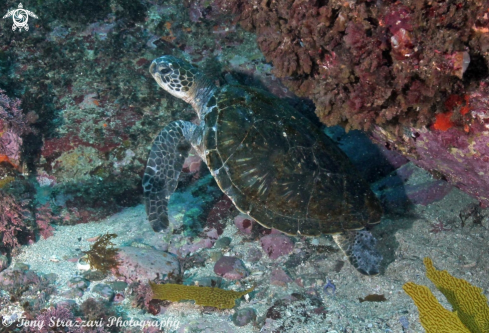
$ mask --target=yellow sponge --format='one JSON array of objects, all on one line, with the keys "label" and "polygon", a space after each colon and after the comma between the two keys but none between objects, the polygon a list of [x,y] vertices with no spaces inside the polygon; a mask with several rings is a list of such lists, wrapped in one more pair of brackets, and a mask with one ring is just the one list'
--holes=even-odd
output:
[{"label": "yellow sponge", "polygon": [[437,300],[430,290],[426,286],[418,285],[409,281],[403,287],[406,293],[413,299],[415,304],[418,308],[420,315],[420,319],[421,323],[428,333],[444,333],[448,332],[457,333],[471,333],[463,324],[456,314],[444,308]]},{"label": "yellow sponge", "polygon": [[427,272],[427,276],[444,295],[453,307],[453,312],[447,310],[441,306],[428,288],[424,286],[417,285],[411,282],[406,283],[403,288],[406,292],[414,301],[420,313],[420,321],[428,333],[448,332],[452,332],[456,333],[460,332],[485,333],[489,332],[489,308],[486,297],[482,293],[482,289],[472,285],[465,280],[456,278],[452,276],[446,271],[439,271],[435,269],[430,258],[425,258],[424,262]]},{"label": "yellow sponge", "polygon": [[153,292],[153,299],[166,300],[177,302],[183,300],[194,300],[197,305],[210,306],[222,309],[229,309],[235,307],[235,300],[249,293],[254,290],[254,286],[244,291],[240,292],[211,287],[188,286],[177,284],[156,284],[149,282],[150,285]]}]

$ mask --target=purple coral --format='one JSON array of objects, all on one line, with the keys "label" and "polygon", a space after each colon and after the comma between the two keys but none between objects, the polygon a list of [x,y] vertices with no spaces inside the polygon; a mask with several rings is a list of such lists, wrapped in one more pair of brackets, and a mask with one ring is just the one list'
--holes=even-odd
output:
[{"label": "purple coral", "polygon": [[145,309],[149,309],[151,301],[153,297],[153,293],[151,288],[148,283],[142,283],[138,281],[130,284],[129,289],[131,304],[133,307],[137,307]]},{"label": "purple coral", "polygon": [[22,144],[22,136],[31,132],[31,129],[27,118],[20,107],[21,103],[20,99],[14,98],[13,100],[4,94],[4,90],[0,89],[0,155],[4,155],[14,162],[18,162],[20,158],[20,152]]},{"label": "purple coral", "polygon": [[11,195],[4,193],[0,190],[0,211],[2,212],[0,215],[0,239],[1,241],[0,246],[11,248],[18,246],[19,242],[17,237],[19,232],[20,232],[26,228],[25,219],[29,217],[29,211]]},{"label": "purple coral", "polygon": [[0,89],[0,119],[2,123],[2,127],[0,130],[5,130],[5,127],[9,128],[20,136],[30,133],[32,131],[28,123],[27,117],[23,113],[20,107],[21,103],[21,100],[17,98],[11,99],[6,95],[4,90]]},{"label": "purple coral", "polygon": [[[36,294],[39,288],[35,286],[40,286],[42,279],[33,270],[8,269],[0,273],[0,286],[3,290],[20,297],[32,286],[31,295],[33,291]],[[41,285],[46,288],[45,284]]]},{"label": "purple coral", "polygon": [[0,153],[7,156],[10,159],[17,162],[20,158],[20,152],[22,144],[22,140],[13,130],[9,130],[0,137]]},{"label": "purple coral", "polygon": [[41,312],[36,318],[36,323],[39,325],[37,326],[30,327],[30,331],[38,333],[38,332],[43,333],[51,332],[60,330],[64,327],[74,326],[75,321],[72,312],[67,308],[63,306],[58,306],[56,307],[52,307]]},{"label": "purple coral", "polygon": [[259,0],[215,0],[221,11],[237,13],[237,19],[245,29],[256,32],[258,44],[268,61],[273,62],[275,75],[283,79],[286,85],[299,95],[311,98],[316,103],[316,111],[321,121],[327,125],[345,124],[347,128],[368,129],[374,124],[421,126],[433,121],[437,112],[443,112],[442,102],[446,96],[463,92],[462,77],[471,59],[469,53],[485,56],[481,49],[488,49],[473,32],[474,26],[487,27],[487,20],[481,13],[487,12],[487,4],[470,2],[457,4],[444,1],[435,2],[430,6],[415,8],[410,1],[380,2],[372,7],[370,2],[353,2],[346,7],[342,1],[309,1],[277,0],[264,4]]},{"label": "purple coral", "polygon": [[[26,221],[32,221],[32,215],[25,202],[18,201],[13,195],[0,191],[0,210],[3,214],[0,214],[0,247],[13,248],[20,245],[18,238],[20,232],[27,230],[27,226]],[[50,225],[51,222],[60,219],[54,215],[48,203],[46,205],[38,207],[35,217],[35,222],[40,235],[45,239],[53,235],[53,229]]]}]

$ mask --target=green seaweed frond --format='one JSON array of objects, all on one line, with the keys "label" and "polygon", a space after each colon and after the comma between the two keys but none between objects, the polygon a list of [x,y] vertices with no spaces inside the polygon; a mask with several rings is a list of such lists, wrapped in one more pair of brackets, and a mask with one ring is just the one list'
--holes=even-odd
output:
[{"label": "green seaweed frond", "polygon": [[110,240],[118,236],[115,234],[111,234],[107,233],[107,234],[100,236],[91,247],[88,251],[83,251],[86,255],[91,268],[96,269],[102,272],[106,273],[111,269],[117,267],[119,263],[116,257],[119,249],[113,247],[114,243]]}]

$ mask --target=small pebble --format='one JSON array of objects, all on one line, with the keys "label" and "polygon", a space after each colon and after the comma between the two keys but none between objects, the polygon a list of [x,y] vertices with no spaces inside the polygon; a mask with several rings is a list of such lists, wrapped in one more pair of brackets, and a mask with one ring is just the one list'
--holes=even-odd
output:
[{"label": "small pebble", "polygon": [[256,314],[253,308],[243,308],[239,309],[233,314],[232,319],[233,322],[236,326],[241,327],[246,325],[250,323],[251,322],[256,320]]},{"label": "small pebble", "polygon": [[55,283],[56,280],[58,276],[56,273],[49,273],[42,276],[50,283]]},{"label": "small pebble", "polygon": [[82,289],[78,288],[73,288],[71,289],[66,291],[62,293],[61,294],[62,297],[70,299],[78,298],[83,296],[84,292]]},{"label": "small pebble", "polygon": [[126,282],[122,281],[111,281],[109,282],[106,283],[115,291],[118,292],[124,291],[127,287],[128,285]]},{"label": "small pebble", "polygon": [[27,264],[21,263],[15,263],[14,268],[13,266],[13,270],[25,271],[29,270],[29,266]]},{"label": "small pebble", "polygon": [[289,277],[285,271],[280,268],[275,268],[271,273],[270,278],[270,282],[272,285],[276,285],[284,287],[286,287],[288,283],[292,282],[293,280]]},{"label": "small pebble", "polygon": [[223,279],[220,277],[210,276],[212,277],[201,277],[193,281],[193,285],[196,285],[206,287],[221,287]]},{"label": "small pebble", "polygon": [[210,252],[210,256],[209,257],[212,262],[217,262],[222,256],[223,258],[223,255],[221,251],[212,251],[214,252]]},{"label": "small pebble", "polygon": [[81,277],[74,277],[70,279],[67,284],[70,288],[74,288],[85,289],[88,287],[89,283],[89,281]]},{"label": "small pebble", "polygon": [[56,307],[61,307],[66,308],[73,312],[77,310],[77,305],[76,301],[69,299],[67,300],[63,300],[57,303],[56,302]]},{"label": "small pebble", "polygon": [[400,322],[402,326],[404,331],[407,331],[409,328],[409,321],[406,316],[402,316],[399,318],[399,322]]},{"label": "small pebble", "polygon": [[107,274],[101,272],[101,271],[94,270],[90,270],[85,272],[84,272],[82,276],[89,281],[100,281],[104,279],[107,275]]},{"label": "small pebble", "polygon": [[109,285],[98,283],[100,284],[95,285],[92,289],[93,292],[98,294],[100,296],[105,300],[107,301],[111,301],[114,296],[114,292],[110,286]]},{"label": "small pebble", "polygon": [[271,259],[276,259],[281,256],[290,254],[294,248],[294,244],[291,238],[285,235],[280,233],[281,234],[272,234],[265,236],[260,239],[261,245],[263,249]]},{"label": "small pebble", "polygon": [[259,261],[263,255],[261,251],[258,249],[253,248],[249,249],[247,254],[246,255],[246,261],[255,262]]},{"label": "small pebble", "polygon": [[116,293],[114,296],[113,301],[114,303],[118,303],[122,302],[125,298],[123,294],[121,293]]},{"label": "small pebble", "polygon": [[214,271],[216,275],[224,277],[225,279],[234,280],[238,280],[248,276],[249,273],[244,264],[239,258],[228,256],[224,256],[217,261],[214,267]]},{"label": "small pebble", "polygon": [[221,237],[216,242],[215,241],[214,248],[219,249],[224,249],[228,248],[231,242],[231,238],[229,237]]},{"label": "small pebble", "polygon": [[161,276],[172,274],[175,276],[180,274],[180,264],[177,256],[171,253],[157,250],[152,248],[140,248],[128,246],[121,246],[118,251],[117,258],[120,264],[117,269],[118,275],[127,282],[140,281],[145,281],[155,279],[158,275]]},{"label": "small pebble", "polygon": [[250,262],[255,262],[259,261],[262,257],[262,251],[259,251],[261,250],[254,248],[250,248],[247,253],[246,260]]},{"label": "small pebble", "polygon": [[249,235],[251,235],[254,223],[255,223],[254,220],[247,215],[245,214],[240,214],[235,217],[234,221],[235,225],[241,233]]}]

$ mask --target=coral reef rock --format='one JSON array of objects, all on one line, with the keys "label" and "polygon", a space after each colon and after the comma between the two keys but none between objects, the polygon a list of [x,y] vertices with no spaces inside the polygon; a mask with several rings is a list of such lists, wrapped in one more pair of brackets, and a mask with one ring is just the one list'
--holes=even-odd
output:
[{"label": "coral reef rock", "polygon": [[300,96],[311,98],[316,106],[316,112],[321,121],[328,126],[340,124],[348,129],[374,130],[373,137],[388,148],[396,148],[418,165],[442,176],[466,192],[477,197],[484,207],[488,205],[489,174],[482,166],[486,164],[488,129],[487,108],[483,107],[487,102],[487,86],[489,50],[487,3],[477,2],[404,0],[393,3],[383,2],[366,2],[312,1],[277,0],[272,2],[233,0],[215,0],[224,13],[233,13],[243,28],[256,33],[259,47],[274,67],[274,73],[287,87]]}]

